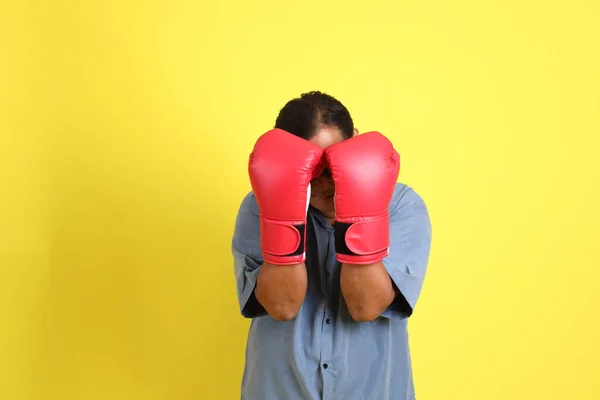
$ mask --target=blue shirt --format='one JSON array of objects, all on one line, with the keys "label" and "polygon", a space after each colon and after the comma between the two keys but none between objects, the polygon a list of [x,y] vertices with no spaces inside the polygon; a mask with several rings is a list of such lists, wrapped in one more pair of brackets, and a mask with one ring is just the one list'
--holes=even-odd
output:
[{"label": "blue shirt", "polygon": [[236,221],[232,244],[237,291],[241,314],[252,319],[247,342],[244,373],[242,379],[241,400],[415,400],[407,326],[408,318],[412,313],[422,288],[428,262],[431,239],[431,226],[427,209],[421,197],[411,187],[398,183],[389,206],[390,218],[390,253],[382,262],[401,294],[376,320],[369,322],[356,322],[350,317],[340,289],[340,264],[336,259],[333,228],[318,211],[309,206],[307,221],[307,259],[308,287],[304,302],[296,317],[289,321],[277,321],[270,317],[254,296],[255,283],[263,261],[260,248],[260,232],[259,211],[255,197],[251,192],[243,199]]}]

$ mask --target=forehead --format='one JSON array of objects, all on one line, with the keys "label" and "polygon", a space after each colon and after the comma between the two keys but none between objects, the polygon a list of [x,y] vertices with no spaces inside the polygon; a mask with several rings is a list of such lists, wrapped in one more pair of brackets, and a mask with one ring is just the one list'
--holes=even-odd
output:
[{"label": "forehead", "polygon": [[339,129],[332,127],[321,127],[316,133],[309,141],[320,146],[321,147],[325,148],[336,143],[343,141],[343,136]]}]

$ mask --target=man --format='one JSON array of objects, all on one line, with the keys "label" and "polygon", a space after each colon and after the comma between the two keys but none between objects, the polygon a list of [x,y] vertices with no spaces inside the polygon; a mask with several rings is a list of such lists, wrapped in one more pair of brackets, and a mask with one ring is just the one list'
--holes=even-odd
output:
[{"label": "man", "polygon": [[274,129],[259,137],[250,156],[249,173],[253,191],[244,198],[238,214],[232,244],[239,303],[242,315],[252,320],[248,338],[241,398],[248,400],[305,400],[320,399],[415,400],[407,328],[408,317],[412,314],[423,284],[430,250],[431,226],[426,206],[418,194],[406,185],[397,183],[401,159],[386,136],[378,132],[358,133],[346,108],[335,98],[320,92],[310,92],[288,102],[280,112]]}]

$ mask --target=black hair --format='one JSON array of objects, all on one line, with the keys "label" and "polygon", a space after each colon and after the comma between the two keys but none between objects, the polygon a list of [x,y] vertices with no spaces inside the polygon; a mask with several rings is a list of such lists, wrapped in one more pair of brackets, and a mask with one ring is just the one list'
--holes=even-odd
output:
[{"label": "black hair", "polygon": [[280,111],[275,124],[275,128],[282,129],[290,133],[308,140],[314,136],[321,127],[334,127],[339,129],[345,139],[352,138],[354,131],[354,124],[348,109],[337,99],[327,94],[317,91],[311,91],[300,95],[300,97],[290,100],[286,104]]}]

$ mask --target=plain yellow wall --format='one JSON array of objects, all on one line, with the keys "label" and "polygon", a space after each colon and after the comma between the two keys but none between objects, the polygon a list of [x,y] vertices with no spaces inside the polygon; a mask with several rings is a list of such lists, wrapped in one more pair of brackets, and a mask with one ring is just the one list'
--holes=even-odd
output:
[{"label": "plain yellow wall", "polygon": [[426,198],[435,231],[430,267],[420,302],[410,325],[415,381],[419,400],[600,399],[600,244],[600,26],[598,1],[323,1],[114,1],[2,2],[0,17],[0,396],[1,400],[177,400],[238,398],[248,321],[239,316],[229,246],[238,204],[250,188],[246,173],[247,157],[256,138],[273,125],[277,112],[288,99],[310,89],[330,92],[348,106],[360,131],[380,130],[392,139],[403,158],[401,178]]}]

